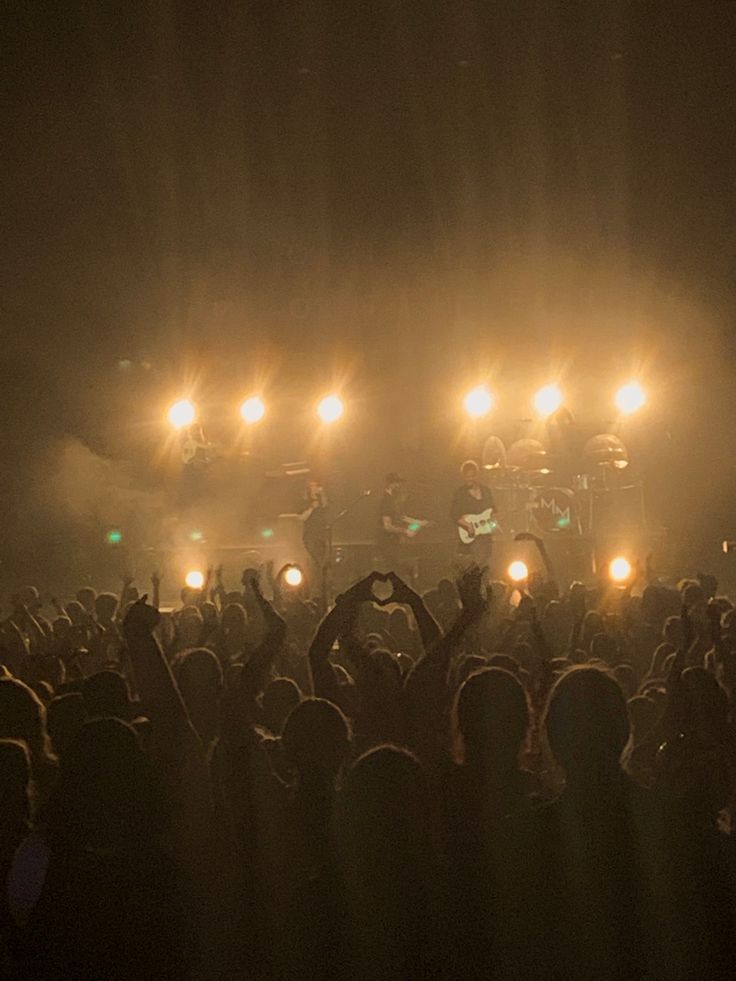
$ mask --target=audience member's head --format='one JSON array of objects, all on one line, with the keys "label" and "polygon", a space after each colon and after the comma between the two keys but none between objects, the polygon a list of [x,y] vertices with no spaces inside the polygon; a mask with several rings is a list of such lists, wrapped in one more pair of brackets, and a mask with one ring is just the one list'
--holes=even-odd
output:
[{"label": "audience member's head", "polygon": [[28,747],[34,764],[49,755],[49,747],[46,726],[46,715],[44,705],[35,693],[21,681],[14,679],[0,679],[0,738],[22,740]]},{"label": "audience member's head", "polygon": [[263,719],[266,726],[274,735],[280,735],[286,720],[301,699],[301,693],[298,686],[291,678],[280,677],[271,681],[264,690],[262,700]]},{"label": "audience member's head", "polygon": [[83,852],[90,847],[108,849],[135,862],[148,852],[160,846],[165,829],[163,799],[151,765],[140,748],[134,730],[120,719],[104,718],[86,722],[70,742],[62,759],[59,777],[50,801],[47,818],[52,845],[63,851]]},{"label": "audience member's head", "polygon": [[629,725],[626,702],[620,686],[610,675],[595,668],[580,666],[570,670],[557,680],[550,695],[546,713],[545,724],[548,741],[554,757],[566,773],[569,784],[583,783],[616,771],[629,736]]},{"label": "audience member's head", "polygon": [[97,595],[95,602],[95,611],[98,622],[104,624],[108,624],[113,621],[118,608],[118,598],[112,593],[104,592]]},{"label": "audience member's head", "polygon": [[105,670],[96,673],[85,679],[82,686],[82,692],[87,713],[90,718],[101,718],[105,717],[116,718],[126,721],[130,719],[132,710],[131,705],[130,693],[126,679],[116,671]]},{"label": "audience member's head", "polygon": [[461,742],[462,756],[467,763],[503,773],[517,766],[519,754],[529,726],[529,708],[526,693],[519,679],[508,671],[495,667],[484,669],[470,676],[458,692],[455,709],[456,728]]},{"label": "audience member's head", "polygon": [[88,714],[83,695],[79,692],[68,692],[52,699],[47,708],[47,729],[55,753],[61,757],[65,751],[68,745],[87,720]]},{"label": "audience member's head", "polygon": [[97,595],[94,588],[88,586],[80,588],[77,592],[76,597],[77,602],[79,602],[90,617],[94,617],[96,610],[96,599]]},{"label": "audience member's head", "polygon": [[282,741],[287,758],[293,766],[303,782],[312,779],[322,782],[335,780],[348,756],[351,743],[351,730],[343,713],[331,702],[318,698],[307,698],[298,704],[287,718],[282,731]]}]

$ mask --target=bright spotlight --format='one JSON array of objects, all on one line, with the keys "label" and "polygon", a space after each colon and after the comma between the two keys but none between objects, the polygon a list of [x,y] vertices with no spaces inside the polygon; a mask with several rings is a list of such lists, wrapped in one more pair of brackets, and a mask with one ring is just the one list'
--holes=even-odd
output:
[{"label": "bright spotlight", "polygon": [[204,574],[198,570],[189,570],[185,577],[185,583],[188,588],[196,590],[202,589],[204,585],[205,579]]},{"label": "bright spotlight", "polygon": [[511,563],[508,568],[508,577],[514,582],[522,582],[528,579],[529,573],[527,565],[522,561],[518,560]]},{"label": "bright spotlight", "polygon": [[256,395],[245,400],[240,407],[240,414],[244,422],[250,425],[255,424],[262,420],[266,411],[265,405],[261,398]]},{"label": "bright spotlight", "polygon": [[320,419],[326,423],[333,423],[340,419],[344,411],[344,405],[341,399],[334,393],[323,398],[320,402],[317,409]]},{"label": "bright spotlight", "polygon": [[479,418],[489,413],[493,406],[493,397],[488,389],[484,386],[478,386],[466,394],[463,404],[468,415],[474,418]]},{"label": "bright spotlight", "polygon": [[627,581],[631,577],[632,571],[631,563],[624,557],[619,556],[613,559],[609,565],[609,577],[613,582],[620,583]]},{"label": "bright spotlight", "polygon": [[619,388],[615,396],[615,402],[616,406],[621,413],[625,415],[630,415],[636,412],[642,408],[646,402],[646,396],[644,391],[640,384],[635,381],[631,381]]},{"label": "bright spotlight", "polygon": [[560,389],[554,384],[550,384],[541,388],[536,394],[534,398],[534,407],[538,414],[543,417],[547,417],[553,414],[561,407],[563,399]]},{"label": "bright spotlight", "polygon": [[302,585],[304,577],[300,568],[296,566],[291,566],[284,572],[284,580],[287,585],[293,588],[297,588]]},{"label": "bright spotlight", "polygon": [[174,403],[168,410],[168,420],[174,428],[179,429],[192,425],[196,418],[196,410],[194,405],[189,399],[183,399]]}]

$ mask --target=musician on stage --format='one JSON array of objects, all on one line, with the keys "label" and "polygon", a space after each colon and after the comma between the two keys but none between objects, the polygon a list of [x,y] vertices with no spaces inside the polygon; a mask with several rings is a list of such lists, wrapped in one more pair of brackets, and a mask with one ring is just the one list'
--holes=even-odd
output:
[{"label": "musician on stage", "polygon": [[492,535],[484,530],[489,522],[481,523],[475,526],[467,520],[469,516],[479,515],[496,510],[492,492],[480,479],[480,469],[476,461],[468,460],[461,467],[462,484],[454,493],[451,505],[451,516],[458,529],[462,531],[472,540],[466,544],[459,537],[458,546],[458,555],[464,559],[471,559],[481,566],[489,564],[492,548]]},{"label": "musician on stage", "polygon": [[206,496],[206,480],[210,462],[210,454],[213,446],[205,438],[202,426],[198,423],[194,423],[181,430],[180,436],[181,458],[182,464],[178,495],[179,507],[188,508],[200,502]]},{"label": "musician on stage", "polygon": [[386,571],[393,571],[399,574],[408,574],[413,577],[413,571],[408,567],[412,564],[407,562],[407,555],[404,547],[409,540],[414,537],[415,531],[411,530],[410,526],[417,528],[425,524],[404,514],[403,509],[406,499],[404,479],[397,473],[391,472],[386,477],[384,493],[380,503],[377,541],[382,557],[387,567]]},{"label": "musician on stage", "polygon": [[305,491],[296,508],[296,515],[303,524],[302,539],[305,550],[310,560],[311,570],[311,581],[315,590],[322,589],[323,578],[328,558],[327,552],[328,544],[327,514],[328,500],[324,486],[318,481],[312,480],[307,483]]}]

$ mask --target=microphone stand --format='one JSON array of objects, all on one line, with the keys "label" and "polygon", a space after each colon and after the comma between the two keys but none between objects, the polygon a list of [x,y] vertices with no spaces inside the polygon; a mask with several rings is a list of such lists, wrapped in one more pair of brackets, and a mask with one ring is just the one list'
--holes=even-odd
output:
[{"label": "microphone stand", "polygon": [[372,492],[368,490],[363,492],[340,511],[325,527],[326,538],[325,543],[325,559],[322,571],[322,585],[321,596],[323,612],[328,612],[331,595],[331,574],[333,563],[333,530],[336,524],[353,512],[359,503],[370,496]]}]

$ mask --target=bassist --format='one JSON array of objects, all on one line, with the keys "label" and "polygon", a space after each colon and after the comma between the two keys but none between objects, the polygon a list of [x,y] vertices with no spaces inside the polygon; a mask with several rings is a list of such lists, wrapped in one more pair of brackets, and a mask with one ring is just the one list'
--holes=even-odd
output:
[{"label": "bassist", "polygon": [[454,493],[451,505],[451,516],[458,529],[458,535],[462,531],[470,540],[466,545],[461,539],[458,544],[458,555],[465,559],[470,558],[480,566],[486,565],[490,562],[492,538],[491,534],[477,534],[475,528],[466,518],[471,515],[480,515],[486,512],[495,510],[495,504],[490,489],[480,481],[480,470],[476,461],[468,460],[461,467],[462,484]]}]

